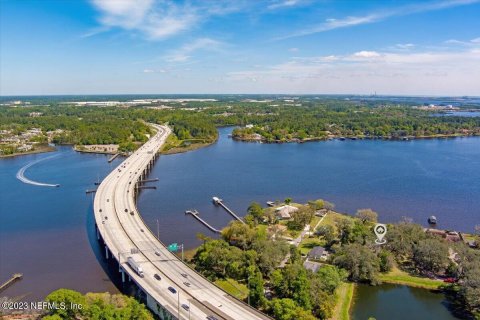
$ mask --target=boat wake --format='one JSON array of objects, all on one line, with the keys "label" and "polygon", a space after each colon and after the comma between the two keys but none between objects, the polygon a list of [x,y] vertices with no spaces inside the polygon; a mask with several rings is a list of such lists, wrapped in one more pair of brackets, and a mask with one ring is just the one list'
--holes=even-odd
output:
[{"label": "boat wake", "polygon": [[57,184],[51,184],[34,181],[29,179],[24,175],[26,170],[32,166],[36,164],[45,160],[53,158],[57,156],[59,154],[47,157],[37,160],[33,161],[29,163],[23,167],[17,172],[16,177],[19,180],[24,183],[38,186],[51,187],[58,187],[61,185]]}]

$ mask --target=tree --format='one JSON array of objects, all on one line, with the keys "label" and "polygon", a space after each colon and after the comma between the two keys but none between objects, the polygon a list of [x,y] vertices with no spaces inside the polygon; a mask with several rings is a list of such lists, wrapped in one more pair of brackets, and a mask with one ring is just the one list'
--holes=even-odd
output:
[{"label": "tree", "polygon": [[247,276],[248,274],[249,293],[249,297],[251,305],[257,308],[260,307],[264,307],[266,303],[265,293],[264,286],[264,281],[261,273],[259,269],[253,266],[248,268]]},{"label": "tree", "polygon": [[334,265],[346,269],[349,273],[349,279],[353,281],[368,282],[374,284],[378,281],[379,259],[371,250],[364,246],[355,243],[353,244],[347,244],[343,246],[335,256],[333,260]]},{"label": "tree", "polygon": [[324,238],[327,243],[327,245],[331,244],[335,239],[334,227],[330,225],[322,225],[320,226],[319,226],[315,233],[319,236]]},{"label": "tree", "polygon": [[325,202],[323,199],[319,199],[312,201],[308,201],[308,205],[314,209],[315,210],[319,210],[324,208]]},{"label": "tree", "polygon": [[364,223],[368,222],[372,223],[376,223],[377,222],[378,214],[374,211],[371,209],[359,209],[358,211],[357,209],[356,216]]},{"label": "tree", "polygon": [[86,313],[86,308],[78,309],[71,309],[70,306],[73,305],[79,305],[86,306],[86,300],[84,296],[80,293],[73,290],[65,289],[59,289],[49,294],[44,300],[51,303],[55,303],[58,305],[63,304],[68,307],[64,309],[61,308],[53,309],[50,315],[56,315],[64,319],[73,319],[79,316],[81,316]]},{"label": "tree", "polygon": [[285,197],[284,203],[288,205],[292,202],[292,198],[288,197],[286,199]]},{"label": "tree", "polygon": [[250,226],[239,221],[232,221],[222,232],[222,238],[232,245],[238,246],[243,249],[249,249],[255,237],[255,230]]},{"label": "tree", "polygon": [[248,214],[252,216],[256,224],[262,219],[263,215],[263,210],[262,206],[258,203],[256,202],[252,202],[248,208]]},{"label": "tree", "polygon": [[311,309],[310,292],[309,294],[310,284],[306,270],[300,262],[295,264],[290,264],[281,270],[281,277],[278,273],[274,275],[273,285],[275,291],[279,297],[292,299],[300,306],[306,309]]},{"label": "tree", "polygon": [[336,226],[338,230],[339,234],[339,238],[340,242],[342,245],[350,242],[353,226],[351,219],[345,218],[341,218],[336,220]]},{"label": "tree", "polygon": [[400,223],[392,225],[386,235],[387,242],[386,247],[396,255],[398,260],[409,259],[413,256],[413,252],[416,245],[422,240],[426,238],[426,235],[423,229],[420,225],[407,222],[400,222]]},{"label": "tree", "polygon": [[291,299],[286,298],[282,299],[275,298],[270,303],[270,308],[271,312],[276,320],[295,320],[299,319],[306,320],[315,320],[315,318],[308,312],[304,310],[300,307]]},{"label": "tree", "polygon": [[431,238],[429,239],[421,240],[415,248],[413,256],[413,260],[417,268],[421,270],[421,271],[437,273],[437,272],[445,270],[448,265],[449,260],[448,257],[448,248],[443,240]]},{"label": "tree", "polygon": [[387,272],[391,271],[394,265],[394,260],[392,254],[387,250],[383,250],[378,254],[380,265],[380,271],[383,272]]}]

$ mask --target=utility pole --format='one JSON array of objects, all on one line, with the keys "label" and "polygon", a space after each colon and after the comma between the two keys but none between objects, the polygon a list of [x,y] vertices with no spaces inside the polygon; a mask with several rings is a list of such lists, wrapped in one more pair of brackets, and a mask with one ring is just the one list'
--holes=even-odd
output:
[{"label": "utility pole", "polygon": [[182,253],[182,263],[184,260],[184,246],[182,243],[181,247]]}]

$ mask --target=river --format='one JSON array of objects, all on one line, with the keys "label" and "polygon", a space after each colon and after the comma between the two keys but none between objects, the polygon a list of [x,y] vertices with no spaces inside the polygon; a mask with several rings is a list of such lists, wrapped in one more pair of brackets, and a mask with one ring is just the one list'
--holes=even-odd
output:
[{"label": "river", "polygon": [[[187,249],[198,245],[197,232],[215,236],[190,216],[183,214],[186,209],[197,208],[202,217],[219,229],[232,219],[222,208],[216,207],[211,202],[212,196],[219,196],[236,212],[243,215],[250,202],[257,201],[263,204],[267,201],[292,197],[294,201],[303,202],[310,199],[323,198],[336,203],[338,211],[353,213],[359,208],[372,208],[379,212],[380,221],[397,221],[407,216],[420,223],[425,223],[428,216],[435,213],[439,221],[439,227],[473,232],[473,226],[480,223],[480,138],[467,138],[403,141],[333,141],[298,144],[264,144],[236,142],[227,137],[232,128],[221,128],[219,142],[206,148],[182,154],[163,156],[157,162],[150,177],[158,177],[157,190],[143,190],[137,206],[154,233],[158,218],[161,238],[165,243],[184,243]],[[107,267],[96,259],[102,252],[95,238],[90,196],[85,195],[85,190],[94,188],[93,182],[101,179],[122,160],[117,158],[111,165],[107,163],[108,156],[76,153],[69,147],[61,147],[54,153],[28,155],[0,160],[0,282],[5,281],[12,273],[21,272],[25,277],[4,292],[10,296],[25,296],[29,299],[41,298],[54,289],[66,287],[81,291],[118,291],[105,271]],[[23,173],[28,179],[48,184],[61,184],[57,189],[23,183],[15,177],[20,169],[30,163],[55,154],[59,156],[32,165]]]}]

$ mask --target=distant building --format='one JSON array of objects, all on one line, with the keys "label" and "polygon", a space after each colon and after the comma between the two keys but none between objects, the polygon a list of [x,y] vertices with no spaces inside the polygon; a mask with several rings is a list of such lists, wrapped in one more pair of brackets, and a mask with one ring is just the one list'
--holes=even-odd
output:
[{"label": "distant building", "polygon": [[275,214],[277,218],[282,219],[290,219],[292,214],[298,211],[299,209],[296,207],[289,205],[285,205],[275,209]]},{"label": "distant building", "polygon": [[317,247],[312,248],[308,254],[308,258],[314,260],[326,260],[328,257],[328,252],[325,248],[320,246],[315,246]]},{"label": "distant building", "polygon": [[247,128],[252,128],[255,126],[252,124],[248,124],[244,127]]}]

